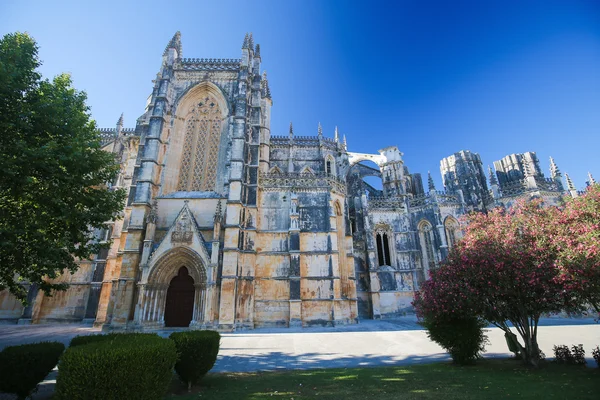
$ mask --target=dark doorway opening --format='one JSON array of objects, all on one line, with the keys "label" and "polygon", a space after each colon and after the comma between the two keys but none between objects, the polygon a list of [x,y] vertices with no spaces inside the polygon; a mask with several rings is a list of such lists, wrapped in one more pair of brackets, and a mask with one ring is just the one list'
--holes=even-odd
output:
[{"label": "dark doorway opening", "polygon": [[178,272],[178,275],[174,277],[171,281],[167,291],[165,311],[165,327],[188,327],[193,317],[194,301],[195,291],[193,278],[190,276],[186,267],[181,267]]}]

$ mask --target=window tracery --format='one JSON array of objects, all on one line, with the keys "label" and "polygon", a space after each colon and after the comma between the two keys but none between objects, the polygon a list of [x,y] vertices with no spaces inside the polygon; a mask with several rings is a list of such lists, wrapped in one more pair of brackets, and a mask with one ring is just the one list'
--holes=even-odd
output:
[{"label": "window tracery", "polygon": [[445,228],[447,243],[449,247],[453,247],[455,245],[457,238],[458,223],[457,222],[454,218],[448,217],[445,222]]},{"label": "window tracery", "polygon": [[198,103],[190,108],[185,125],[185,135],[178,188],[179,191],[210,191],[215,190],[217,167],[222,121],[222,114],[217,100],[211,96],[207,96]]},{"label": "window tracery", "polygon": [[427,222],[422,222],[419,226],[419,234],[421,242],[422,247],[424,251],[423,258],[423,262],[425,269],[429,270],[434,269],[436,265],[435,260],[435,256],[433,242],[433,233],[431,224]]}]

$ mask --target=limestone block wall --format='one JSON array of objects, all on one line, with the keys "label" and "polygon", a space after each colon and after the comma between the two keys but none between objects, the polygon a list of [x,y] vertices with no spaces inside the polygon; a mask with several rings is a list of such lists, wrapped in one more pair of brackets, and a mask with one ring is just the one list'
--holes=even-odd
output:
[{"label": "limestone block wall", "polygon": [[0,291],[0,323],[7,322],[16,322],[21,316],[23,312],[23,306],[21,302],[7,290],[2,290],[4,291]]}]

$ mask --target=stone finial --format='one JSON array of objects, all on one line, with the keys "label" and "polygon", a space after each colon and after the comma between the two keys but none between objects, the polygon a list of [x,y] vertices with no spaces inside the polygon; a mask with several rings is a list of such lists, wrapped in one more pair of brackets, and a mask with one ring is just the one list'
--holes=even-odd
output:
[{"label": "stone finial", "polygon": [[123,129],[124,122],[123,117],[123,113],[122,113],[119,118],[116,125],[116,136],[119,136],[121,133]]},{"label": "stone finial", "polygon": [[491,185],[498,185],[498,181],[497,180],[496,175],[493,171],[491,167],[491,166],[488,165],[488,169],[489,179]]},{"label": "stone finial", "polygon": [[289,137],[292,138],[294,134],[293,131],[293,125],[291,121],[290,120],[289,131]]},{"label": "stone finial", "polygon": [[322,131],[322,127],[319,121],[318,126],[318,137],[322,138],[321,137],[323,136]]},{"label": "stone finial", "polygon": [[254,34],[250,33],[248,39],[248,45],[250,49],[253,49],[254,48],[254,44],[253,35]]},{"label": "stone finial", "polygon": [[260,59],[260,45],[258,44],[256,44],[254,54],[255,57],[259,57]]},{"label": "stone finial", "polygon": [[268,98],[271,99],[271,94],[266,71],[263,71],[261,83],[261,93],[264,98]]},{"label": "stone finial", "polygon": [[336,143],[339,142],[339,137],[338,128],[336,125],[334,132],[334,140]]},{"label": "stone finial", "polygon": [[589,172],[587,173],[588,177],[588,183],[591,187],[591,185],[595,185],[596,183],[596,182],[591,173]]},{"label": "stone finial", "polygon": [[244,39],[242,47],[242,49],[248,49],[249,47],[249,35],[250,34],[246,33]]},{"label": "stone finial", "polygon": [[168,50],[172,48],[176,50],[178,58],[182,57],[181,33],[178,30],[168,44],[163,53],[163,56],[167,56]]},{"label": "stone finial", "polygon": [[561,173],[554,160],[551,156],[550,158],[550,166],[551,178],[554,179],[555,179],[562,174]]},{"label": "stone finial", "polygon": [[431,175],[430,171],[428,171],[428,187],[429,191],[433,191],[437,190],[435,188],[434,182]]},{"label": "stone finial", "polygon": [[566,172],[565,174],[565,178],[567,183],[567,187],[569,191],[576,191],[575,186],[572,181],[570,177]]}]

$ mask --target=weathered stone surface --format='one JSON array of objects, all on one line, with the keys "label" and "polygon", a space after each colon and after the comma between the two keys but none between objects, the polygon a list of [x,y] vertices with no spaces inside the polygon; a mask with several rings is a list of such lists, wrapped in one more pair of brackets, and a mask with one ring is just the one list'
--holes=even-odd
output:
[{"label": "weathered stone surface", "polygon": [[[266,326],[333,325],[357,322],[358,318],[375,318],[410,311],[413,294],[432,269],[438,267],[460,235],[457,219],[467,211],[515,201],[516,197],[538,195],[555,204],[560,173],[553,163],[552,182],[542,177],[534,152],[509,156],[495,164],[500,182],[488,190],[479,155],[463,150],[441,161],[446,192],[437,192],[431,179],[425,192],[420,173],[410,173],[397,146],[389,146],[375,154],[351,153],[337,131],[332,139],[317,126],[312,135],[301,136],[291,128],[285,136],[270,135],[272,97],[268,82],[252,47],[244,45],[239,59],[183,59],[180,46],[168,45],[148,103],[134,129],[124,129],[122,118],[115,129],[100,130],[105,150],[114,153],[122,169],[113,186],[127,189],[128,199],[121,216],[109,232],[98,232],[98,240],[112,240],[111,248],[84,264],[76,274],[61,277],[72,287],[49,298],[32,290],[32,306],[25,310],[8,292],[0,292],[0,321],[16,321],[23,317],[34,322],[90,320],[107,329],[153,329],[163,327],[187,300],[194,302],[189,314],[181,316],[183,326],[228,330]],[[175,278],[189,276],[194,299],[184,300],[168,289]],[[363,181],[365,177],[381,177],[381,187],[374,187]]]}]

